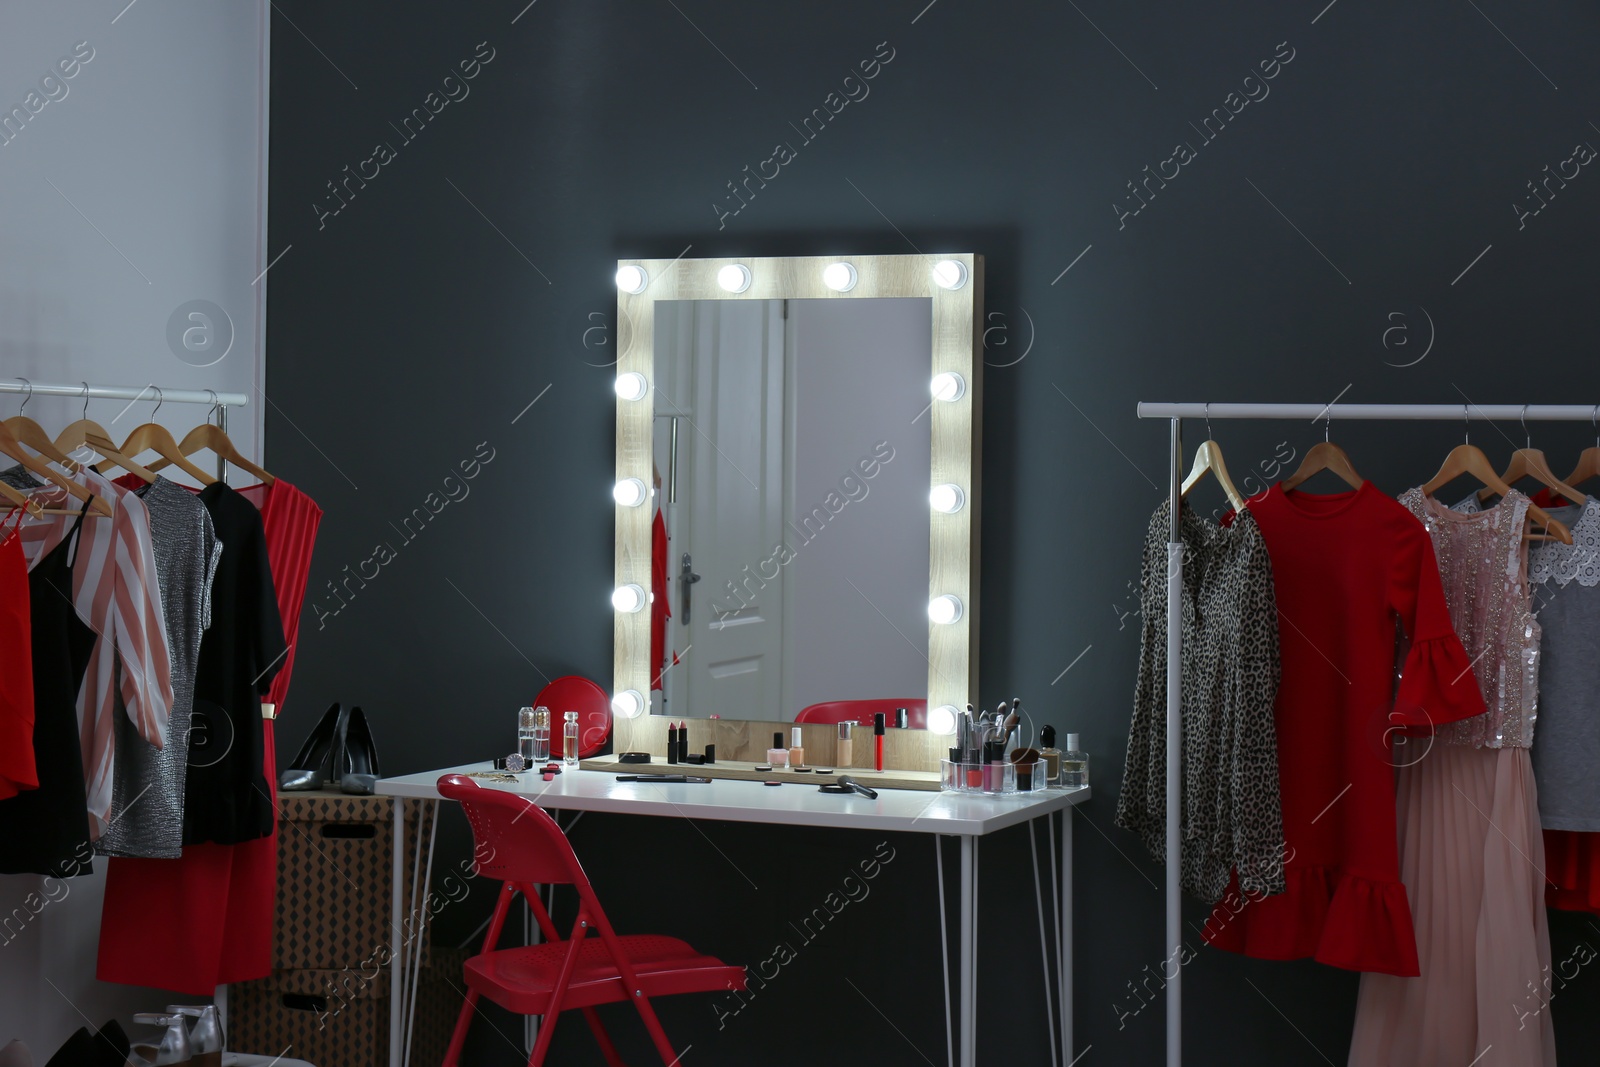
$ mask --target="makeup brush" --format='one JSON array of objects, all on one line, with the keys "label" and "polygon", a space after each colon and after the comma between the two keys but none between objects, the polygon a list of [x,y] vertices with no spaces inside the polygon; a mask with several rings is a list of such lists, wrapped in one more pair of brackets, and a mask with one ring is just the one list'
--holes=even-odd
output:
[{"label": "makeup brush", "polygon": [[859,783],[853,778],[847,775],[840,775],[837,782],[838,786],[851,790],[870,799],[876,799],[878,795],[876,791]]}]

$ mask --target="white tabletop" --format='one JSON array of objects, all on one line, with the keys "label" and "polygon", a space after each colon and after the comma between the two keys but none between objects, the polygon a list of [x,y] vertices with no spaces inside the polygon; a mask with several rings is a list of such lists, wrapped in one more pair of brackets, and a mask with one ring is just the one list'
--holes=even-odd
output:
[{"label": "white tabletop", "polygon": [[[758,782],[718,779],[705,783],[618,783],[614,773],[569,768],[546,784],[538,774],[519,774],[517,782],[475,779],[481,787],[501,789],[529,797],[543,808],[792,825],[981,836],[1089,800],[1090,788],[1054,789],[1003,797],[881,788],[875,800],[855,794],[823,794],[815,786],[797,783],[773,787]],[[493,770],[487,762],[382,779],[375,784],[378,795],[438,799],[437,779],[446,774]]]}]

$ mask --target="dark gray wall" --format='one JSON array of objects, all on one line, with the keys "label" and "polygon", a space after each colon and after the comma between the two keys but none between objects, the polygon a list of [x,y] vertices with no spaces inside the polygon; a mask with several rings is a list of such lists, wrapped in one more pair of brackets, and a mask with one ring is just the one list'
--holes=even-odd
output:
[{"label": "dark gray wall", "polygon": [[[534,3],[328,5],[282,0],[273,26],[271,254],[295,246],[270,274],[268,462],[326,507],[285,733],[296,742],[323,701],[360,700],[374,715],[387,771],[410,771],[484,757],[508,748],[513,711],[551,675],[609,673],[612,432],[608,335],[614,258],[973,250],[987,255],[990,324],[985,421],[983,700],[1019,695],[1094,753],[1097,799],[1076,815],[1078,1035],[1091,1063],[1159,1063],[1161,1007],[1123,1018],[1113,1008],[1161,957],[1161,873],[1112,822],[1136,656],[1138,542],[1164,484],[1166,426],[1134,419],[1138,399],[1567,402],[1600,401],[1592,254],[1600,207],[1587,167],[1533,217],[1527,184],[1600,137],[1593,55],[1600,15],[1583,3],[1165,5],[996,3]],[[722,1029],[704,1000],[671,1004],[666,1020],[697,1063],[923,1062],[941,1057],[930,842],[900,839],[876,892],[798,956],[779,985]],[[727,825],[667,826],[591,816],[574,834],[602,889],[634,928],[679,932],[732,960],[758,963],[876,841]],[[1346,1055],[1356,977],[1308,963],[1274,964],[1204,951],[1188,969],[1187,1050],[1190,1064],[1338,1063]],[[1017,1062],[1047,1063],[1031,896],[1008,872],[1027,869],[1020,831],[987,845],[989,920],[985,1034]],[[1391,493],[1428,477],[1461,430],[1438,425],[1335,427],[1359,469]],[[1301,452],[1322,434],[1310,425],[1218,425],[1237,481],[1284,442]],[[809,145],[792,129],[886,40],[894,58]],[[494,59],[408,144],[394,128],[483,40]],[[409,544],[393,528],[485,440],[495,457]],[[387,539],[399,553],[334,616],[309,602]],[[1595,992],[1588,970],[1553,1005],[1564,1058],[1594,1045],[1595,1021],[1571,1009]],[[736,216],[724,186],[784,140],[798,155]],[[381,140],[398,151],[336,216],[313,206]],[[1127,184],[1163,167],[1181,140],[1196,154],[1135,216]],[[1536,438],[1562,467],[1592,436],[1587,427],[1540,427]],[[1558,961],[1594,929],[1559,915],[1553,928]],[[1263,91],[1208,142],[1197,128],[1211,112]],[[561,1063],[599,1062],[580,1026],[567,1026]],[[1473,435],[1500,460],[1520,433],[1514,424]],[[517,1062],[511,1045],[482,1026],[482,1062]],[[1293,51],[1270,82],[1245,82],[1260,62]],[[485,891],[443,921],[470,930]],[[681,860],[666,877],[641,876],[665,849]]]}]

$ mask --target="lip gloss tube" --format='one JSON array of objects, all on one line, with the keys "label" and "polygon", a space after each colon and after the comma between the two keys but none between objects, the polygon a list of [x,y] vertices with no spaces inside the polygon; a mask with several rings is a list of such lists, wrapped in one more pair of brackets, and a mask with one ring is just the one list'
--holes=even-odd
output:
[{"label": "lip gloss tube", "polygon": [[886,723],[885,713],[879,712],[874,714],[874,750],[875,770],[881,773],[884,769],[884,738]]}]

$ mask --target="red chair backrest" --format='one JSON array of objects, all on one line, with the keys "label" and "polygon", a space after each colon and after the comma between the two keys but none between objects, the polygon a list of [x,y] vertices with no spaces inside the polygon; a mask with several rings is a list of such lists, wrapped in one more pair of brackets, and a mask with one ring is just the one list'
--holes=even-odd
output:
[{"label": "red chair backrest", "polygon": [[493,879],[530,884],[575,884],[586,898],[593,895],[587,878],[566,836],[546,812],[526,798],[501,790],[481,787],[472,779],[458,773],[442,776],[436,784],[442,797],[460,803],[473,830],[475,874]]},{"label": "red chair backrest", "polygon": [[903,707],[908,710],[908,729],[925,729],[927,720],[927,699],[885,699],[844,700],[813,704],[803,709],[796,718],[797,723],[828,724],[849,721],[871,726],[875,712],[884,712],[887,726],[893,728],[895,709]]},{"label": "red chair backrest", "polygon": [[550,752],[552,760],[564,757],[564,712],[576,710],[579,714],[579,758],[589,758],[601,752],[609,739],[612,725],[612,714],[610,700],[605,691],[596,683],[584,677],[568,675],[555,679],[538,693],[533,706],[546,706],[551,712]]}]

